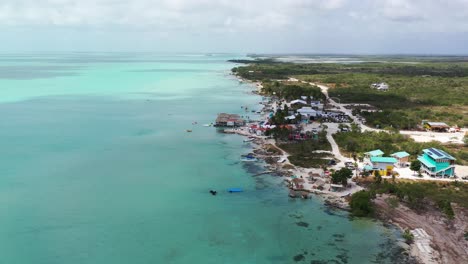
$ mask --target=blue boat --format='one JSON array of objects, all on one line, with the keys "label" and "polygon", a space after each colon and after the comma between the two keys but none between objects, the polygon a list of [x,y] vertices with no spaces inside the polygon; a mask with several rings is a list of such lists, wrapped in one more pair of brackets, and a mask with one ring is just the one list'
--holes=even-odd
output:
[{"label": "blue boat", "polygon": [[242,188],[229,188],[228,191],[230,193],[232,193],[243,192]]}]

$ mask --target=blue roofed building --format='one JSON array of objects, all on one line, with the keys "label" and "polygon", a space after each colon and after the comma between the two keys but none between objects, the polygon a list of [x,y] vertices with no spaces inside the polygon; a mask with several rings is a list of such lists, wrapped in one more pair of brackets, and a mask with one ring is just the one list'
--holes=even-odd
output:
[{"label": "blue roofed building", "polygon": [[455,158],[450,155],[442,150],[434,148],[423,149],[423,155],[419,156],[418,159],[421,163],[421,170],[427,174],[432,177],[453,177],[455,174]]}]

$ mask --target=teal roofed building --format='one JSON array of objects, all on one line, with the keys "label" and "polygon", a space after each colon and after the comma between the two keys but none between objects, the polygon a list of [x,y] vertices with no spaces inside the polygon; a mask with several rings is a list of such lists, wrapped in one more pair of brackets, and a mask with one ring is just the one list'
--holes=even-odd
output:
[{"label": "teal roofed building", "polygon": [[381,175],[385,175],[386,176],[391,175],[394,168],[394,165],[398,162],[396,158],[390,157],[371,157],[370,160],[372,164],[373,170],[374,171],[379,171]]},{"label": "teal roofed building", "polygon": [[432,177],[453,177],[455,174],[455,161],[456,159],[447,153],[439,149],[431,148],[423,150],[423,155],[419,156],[418,159],[421,163],[421,170],[427,174]]},{"label": "teal roofed building", "polygon": [[407,166],[408,163],[409,165],[409,160],[410,154],[404,151],[399,151],[401,152],[398,152],[391,154],[391,156],[398,160],[398,166],[403,167]]},{"label": "teal roofed building", "polygon": [[376,150],[370,151],[365,153],[365,155],[367,158],[376,157],[382,157],[384,153],[382,150],[378,149]]}]

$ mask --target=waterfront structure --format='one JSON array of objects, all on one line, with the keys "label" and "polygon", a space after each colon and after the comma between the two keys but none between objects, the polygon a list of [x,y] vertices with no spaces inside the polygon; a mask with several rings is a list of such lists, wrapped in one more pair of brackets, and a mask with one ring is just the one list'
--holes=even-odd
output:
[{"label": "waterfront structure", "polygon": [[434,148],[430,148],[428,149],[424,149],[422,155],[417,158],[421,163],[421,170],[427,174],[432,177],[453,177],[455,174],[455,158],[450,155],[442,150]]},{"label": "waterfront structure", "polygon": [[382,150],[378,149],[376,150],[375,150],[364,153],[366,155],[364,156],[368,158],[375,157],[382,157],[384,153]]},{"label": "waterfront structure", "polygon": [[384,157],[374,156],[370,158],[370,160],[372,164],[372,170],[375,171],[379,171],[381,176],[382,175],[387,176],[391,175],[392,172],[394,167],[398,160],[392,157]]},{"label": "waterfront structure", "polygon": [[226,127],[236,127],[245,125],[245,120],[240,117],[239,115],[235,114],[220,113],[217,118],[215,122],[215,126]]},{"label": "waterfront structure", "polygon": [[408,164],[409,160],[410,154],[404,151],[399,151],[401,152],[398,152],[391,154],[391,157],[395,157],[393,158],[397,159],[397,165],[401,167],[405,167]]}]

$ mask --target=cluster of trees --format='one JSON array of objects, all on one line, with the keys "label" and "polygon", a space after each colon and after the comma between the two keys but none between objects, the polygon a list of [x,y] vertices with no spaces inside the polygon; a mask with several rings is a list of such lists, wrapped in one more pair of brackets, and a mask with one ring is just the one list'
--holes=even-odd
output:
[{"label": "cluster of trees", "polygon": [[341,184],[344,186],[346,186],[348,182],[348,178],[349,179],[352,177],[353,173],[350,169],[346,168],[343,168],[339,170],[332,173],[331,178],[332,183],[335,184]]},{"label": "cluster of trees", "polygon": [[267,94],[273,95],[273,94],[281,98],[288,100],[292,100],[300,98],[302,96],[306,96],[315,100],[324,100],[325,98],[319,87],[313,86],[306,84],[299,83],[295,84],[288,84],[276,81],[271,82],[266,80],[263,84],[263,92]]},{"label": "cluster of trees", "polygon": [[374,212],[374,207],[371,200],[372,200],[372,196],[371,192],[363,190],[353,194],[351,197],[350,203],[351,212],[353,216],[362,217],[371,216]]},{"label": "cluster of trees", "polygon": [[454,219],[454,212],[451,204],[456,203],[468,209],[468,185],[459,182],[447,183],[423,182],[416,182],[412,183],[404,182],[399,182],[383,180],[379,182],[377,181],[370,185],[367,191],[363,191],[353,194],[350,201],[351,213],[356,216],[370,216],[374,211],[372,200],[379,194],[385,193],[394,195],[399,201],[404,203],[409,207],[417,211],[424,211],[429,206],[433,206],[438,208],[450,219]]},{"label": "cluster of trees", "polygon": [[[232,70],[241,76],[252,80],[275,79],[283,79],[295,75],[325,75],[348,74],[357,74],[355,73],[378,75],[403,76],[408,77],[429,76],[433,76],[449,78],[460,77],[468,77],[468,64],[465,60],[457,63],[452,63],[446,60],[444,64],[439,61],[435,62],[424,60],[426,62],[411,65],[398,63],[371,63],[349,64],[340,64],[320,63],[308,64],[288,63],[276,61],[272,59],[257,59],[253,60],[234,60],[231,62],[249,64],[249,65],[235,68]],[[392,58],[380,58],[388,61]],[[415,60],[420,60],[420,58],[412,58]]]}]

